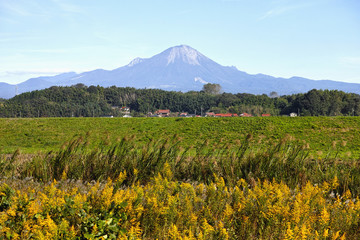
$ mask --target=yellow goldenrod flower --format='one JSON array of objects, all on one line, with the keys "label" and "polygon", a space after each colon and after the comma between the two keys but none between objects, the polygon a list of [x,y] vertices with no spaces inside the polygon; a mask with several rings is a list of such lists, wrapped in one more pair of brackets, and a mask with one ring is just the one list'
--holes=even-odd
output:
[{"label": "yellow goldenrod flower", "polygon": [[321,212],[320,220],[321,224],[326,225],[327,225],[330,219],[330,215],[326,208],[327,207],[323,207],[323,208]]},{"label": "yellow goldenrod flower", "polygon": [[289,222],[287,222],[287,227],[285,235],[285,240],[289,240],[294,239],[294,233],[292,229],[291,228],[291,223]]},{"label": "yellow goldenrod flower", "polygon": [[338,239],[338,238],[340,235],[340,230],[338,231],[337,232],[333,234],[332,239],[334,240]]},{"label": "yellow goldenrod flower", "polygon": [[325,237],[325,238],[329,236],[329,229],[327,229],[329,228],[325,229],[323,233],[323,237]]}]

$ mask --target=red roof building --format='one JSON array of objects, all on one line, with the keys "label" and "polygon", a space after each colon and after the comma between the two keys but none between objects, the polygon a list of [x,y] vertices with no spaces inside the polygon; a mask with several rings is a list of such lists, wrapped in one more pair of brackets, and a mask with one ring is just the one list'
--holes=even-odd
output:
[{"label": "red roof building", "polygon": [[169,116],[170,114],[170,110],[166,109],[167,110],[158,110],[154,113],[157,115],[165,117],[163,116]]},{"label": "red roof building", "polygon": [[243,113],[239,115],[242,117],[252,117],[252,115],[247,113]]},{"label": "red roof building", "polygon": [[270,117],[272,115],[270,114],[263,114],[260,116],[265,117]]}]

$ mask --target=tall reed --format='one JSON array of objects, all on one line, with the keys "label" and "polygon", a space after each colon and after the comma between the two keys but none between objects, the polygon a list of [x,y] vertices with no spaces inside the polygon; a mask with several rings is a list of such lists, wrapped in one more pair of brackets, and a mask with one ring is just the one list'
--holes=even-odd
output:
[{"label": "tall reed", "polygon": [[2,177],[33,178],[39,181],[47,182],[52,180],[69,179],[80,180],[85,182],[96,181],[104,181],[108,179],[115,179],[125,170],[128,174],[123,184],[130,185],[137,181],[142,184],[146,184],[150,179],[158,174],[167,162],[172,172],[172,180],[203,183],[214,182],[214,175],[222,177],[228,186],[234,186],[239,179],[245,179],[251,183],[261,180],[270,180],[283,181],[290,187],[302,186],[309,180],[314,183],[329,181],[337,176],[340,184],[337,190],[342,193],[349,189],[355,194],[360,193],[360,187],[357,183],[360,179],[359,160],[342,160],[330,158],[320,159],[309,158],[308,151],[305,143],[290,139],[283,139],[270,145],[265,149],[257,149],[253,147],[251,134],[233,144],[220,144],[211,147],[206,141],[193,148],[184,148],[179,145],[181,139],[175,136],[157,140],[151,139],[147,144],[141,145],[132,137],[125,137],[112,144],[104,141],[98,144],[97,147],[89,148],[89,144],[86,136],[77,137],[62,147],[59,151],[51,152],[46,154],[40,153],[26,158],[19,150],[10,155],[0,157],[0,172]]}]

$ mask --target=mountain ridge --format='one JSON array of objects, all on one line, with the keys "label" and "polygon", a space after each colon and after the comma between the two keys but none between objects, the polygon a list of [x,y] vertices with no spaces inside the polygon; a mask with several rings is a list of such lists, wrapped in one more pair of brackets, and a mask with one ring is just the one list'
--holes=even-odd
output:
[{"label": "mountain ridge", "polygon": [[[341,90],[347,92],[360,93],[360,84],[340,82],[328,80],[313,80],[300,77],[280,78],[264,74],[258,74],[252,75],[242,71],[233,66],[223,66],[207,57],[190,46],[184,45],[171,47],[149,58],[136,58],[131,61],[127,65],[111,70],[98,69],[81,73],[69,72],[50,77],[44,77],[32,78],[17,85],[19,93],[43,89],[52,86],[70,86],[78,83],[82,83],[88,86],[92,85],[125,87],[146,88],[157,88],[165,90],[180,91],[189,91],[193,90],[198,91],[202,89],[203,84],[210,83],[216,83],[220,84],[225,92],[237,93],[242,92],[254,94],[267,94],[274,91],[282,95],[307,92],[312,89],[318,89]],[[0,83],[0,97],[5,98],[12,98],[15,94],[15,85],[4,83]]]}]

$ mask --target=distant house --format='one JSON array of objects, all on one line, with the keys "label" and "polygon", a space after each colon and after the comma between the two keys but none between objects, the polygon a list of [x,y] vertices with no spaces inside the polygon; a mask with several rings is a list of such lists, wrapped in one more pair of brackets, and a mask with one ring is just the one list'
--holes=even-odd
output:
[{"label": "distant house", "polygon": [[179,117],[187,117],[188,115],[188,113],[187,112],[183,112],[179,114]]},{"label": "distant house", "polygon": [[122,117],[127,118],[131,118],[133,116],[126,114]]},{"label": "distant house", "polygon": [[126,113],[130,113],[130,108],[125,106],[126,107],[121,107],[120,110],[121,112]]},{"label": "distant house", "polygon": [[260,116],[265,117],[270,117],[272,115],[270,114],[263,114]]},{"label": "distant house", "polygon": [[130,114],[130,108],[125,106],[126,107],[112,106],[111,105],[112,110],[114,110],[118,111],[123,114],[128,115]]},{"label": "distant house", "polygon": [[207,117],[215,117],[215,113],[211,112],[206,112],[205,115]]},{"label": "distant house", "polygon": [[292,112],[292,114],[291,112],[289,116],[292,117],[297,117],[297,113]]},{"label": "distant house", "polygon": [[242,117],[252,117],[252,115],[247,113],[243,113],[238,116]]},{"label": "distant house", "polygon": [[161,117],[168,117],[170,114],[170,110],[166,109],[167,110],[158,110],[154,113],[157,115]]}]

